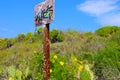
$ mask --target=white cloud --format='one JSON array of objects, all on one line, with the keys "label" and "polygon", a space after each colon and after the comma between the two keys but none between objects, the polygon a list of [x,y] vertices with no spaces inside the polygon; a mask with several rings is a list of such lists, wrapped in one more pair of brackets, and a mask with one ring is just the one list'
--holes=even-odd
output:
[{"label": "white cloud", "polygon": [[98,18],[98,19],[102,25],[119,25],[120,27],[120,13],[115,13],[117,14],[109,14]]},{"label": "white cloud", "polygon": [[116,5],[115,5],[117,1],[118,0],[88,0],[82,4],[78,5],[77,9],[78,7],[78,10],[86,12],[92,15],[97,16],[110,12],[115,10],[119,7]]},{"label": "white cloud", "polygon": [[96,18],[99,22],[100,24],[105,25],[119,25],[120,27],[120,9],[119,8],[120,6],[117,4],[118,0],[86,0],[85,2],[77,6],[77,9],[80,11],[86,12],[87,13],[95,17],[96,17]]}]

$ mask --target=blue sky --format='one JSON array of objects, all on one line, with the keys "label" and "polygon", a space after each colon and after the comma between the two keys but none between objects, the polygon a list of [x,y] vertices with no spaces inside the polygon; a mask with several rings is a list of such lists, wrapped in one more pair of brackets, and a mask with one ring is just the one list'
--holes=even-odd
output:
[{"label": "blue sky", "polygon": [[[56,0],[55,3],[55,20],[51,23],[50,28],[51,29],[57,29],[65,31],[66,30],[72,30],[72,29],[84,32],[87,31],[94,31],[99,28],[105,25],[115,25],[120,26],[120,1],[118,0]],[[45,1],[43,0],[1,0],[0,5],[0,38],[9,37],[7,38],[16,37],[18,34],[30,32],[34,32],[35,28],[34,23],[34,6],[39,3]]]}]

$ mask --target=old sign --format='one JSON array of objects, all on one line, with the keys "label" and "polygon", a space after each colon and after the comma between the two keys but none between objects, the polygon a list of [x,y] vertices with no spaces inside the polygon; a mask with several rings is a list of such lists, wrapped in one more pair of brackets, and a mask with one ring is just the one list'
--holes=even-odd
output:
[{"label": "old sign", "polygon": [[45,1],[35,6],[34,13],[34,20],[35,26],[38,26],[43,24],[47,24],[53,21],[54,19],[54,0],[45,0]]}]

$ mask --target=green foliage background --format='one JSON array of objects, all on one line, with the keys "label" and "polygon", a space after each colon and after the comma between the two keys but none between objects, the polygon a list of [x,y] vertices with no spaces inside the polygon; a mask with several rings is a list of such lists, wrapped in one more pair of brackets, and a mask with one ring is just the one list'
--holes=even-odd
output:
[{"label": "green foliage background", "polygon": [[[81,80],[79,79],[86,80],[118,80],[120,77],[120,28],[116,26],[105,26],[101,28],[92,33],[93,32],[84,32],[86,33],[76,31],[74,30],[64,32],[57,30],[52,30],[50,33],[51,44],[50,47],[51,54],[50,59],[51,64],[50,67],[51,73],[50,80]],[[38,28],[38,30],[34,33],[29,32],[26,34],[20,34],[16,37],[11,39],[5,38],[0,38],[0,80],[43,80],[43,30],[42,28]],[[58,57],[56,59],[55,55],[56,56]]]}]

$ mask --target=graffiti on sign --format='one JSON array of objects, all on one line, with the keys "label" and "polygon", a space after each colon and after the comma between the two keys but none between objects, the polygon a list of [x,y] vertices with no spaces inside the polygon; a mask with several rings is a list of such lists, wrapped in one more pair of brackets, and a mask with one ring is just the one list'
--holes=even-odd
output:
[{"label": "graffiti on sign", "polygon": [[35,20],[34,18],[35,24],[36,26],[43,25],[41,24],[46,24],[52,22],[54,19],[54,0],[46,0],[46,1],[39,4],[35,6],[35,11],[34,16]]}]

